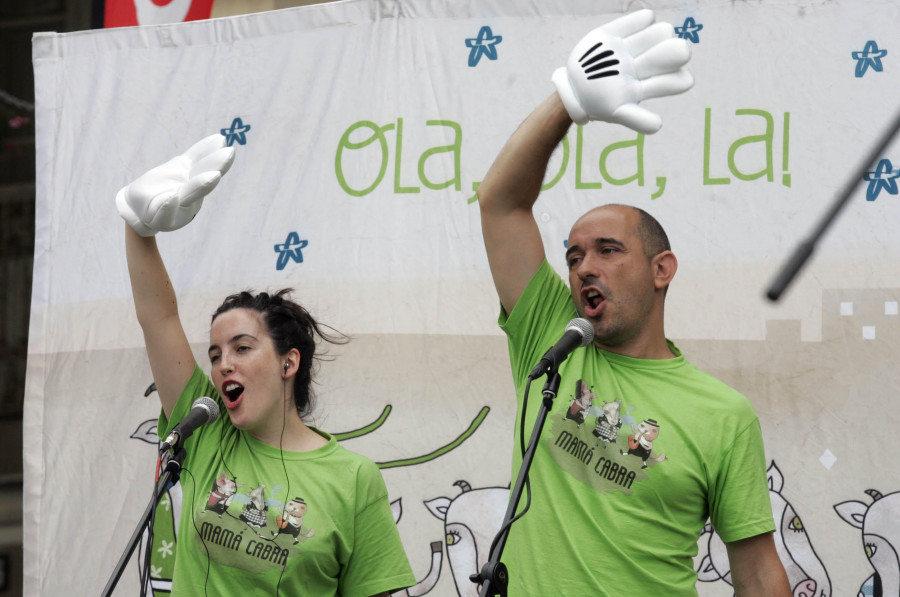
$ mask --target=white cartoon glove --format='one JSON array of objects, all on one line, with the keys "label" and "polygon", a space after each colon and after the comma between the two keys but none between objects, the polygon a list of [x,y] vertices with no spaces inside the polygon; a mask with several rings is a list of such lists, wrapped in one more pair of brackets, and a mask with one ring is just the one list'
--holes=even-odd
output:
[{"label": "white cartoon glove", "polygon": [[553,73],[552,79],[570,116],[575,123],[582,125],[591,120],[599,120],[621,124],[644,134],[654,134],[662,125],[661,117],[637,104],[645,99],[681,93],[693,86],[693,77],[684,67],[691,57],[690,41],[676,38],[671,23],[654,23],[654,11],[643,9],[619,18],[590,32],[573,49],[565,67],[561,67]]},{"label": "white cartoon glove", "polygon": [[234,147],[225,147],[226,137],[216,133],[198,142],[184,153],[145,173],[119,191],[116,197],[116,205],[120,215],[140,236],[152,236],[159,232],[176,230],[190,222],[202,206],[203,198],[212,191],[232,164],[235,154]]}]

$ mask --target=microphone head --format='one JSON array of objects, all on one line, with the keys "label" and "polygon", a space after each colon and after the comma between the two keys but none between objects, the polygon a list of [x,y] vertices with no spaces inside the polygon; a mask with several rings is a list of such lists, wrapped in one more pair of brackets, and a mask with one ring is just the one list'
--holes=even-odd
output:
[{"label": "microphone head", "polygon": [[566,325],[566,331],[572,330],[578,332],[582,337],[580,346],[586,346],[592,342],[594,335],[594,329],[590,322],[583,318],[574,318]]},{"label": "microphone head", "polygon": [[201,408],[208,412],[208,417],[206,423],[211,423],[217,419],[219,412],[219,408],[217,402],[211,398],[206,396],[201,396],[192,403],[191,410],[195,408]]}]

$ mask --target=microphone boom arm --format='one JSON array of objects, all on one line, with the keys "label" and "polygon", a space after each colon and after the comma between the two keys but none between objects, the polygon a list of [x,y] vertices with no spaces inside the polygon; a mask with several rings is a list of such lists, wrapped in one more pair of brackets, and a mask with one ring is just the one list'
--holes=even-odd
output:
[{"label": "microphone boom arm", "polygon": [[887,131],[864,159],[860,166],[853,174],[845,184],[841,192],[828,211],[808,238],[800,243],[767,290],[766,295],[773,302],[778,301],[783,293],[815,250],[816,243],[824,236],[827,229],[836,218],[840,211],[849,200],[859,182],[864,176],[868,169],[885,150],[900,128],[900,113],[898,113]]}]

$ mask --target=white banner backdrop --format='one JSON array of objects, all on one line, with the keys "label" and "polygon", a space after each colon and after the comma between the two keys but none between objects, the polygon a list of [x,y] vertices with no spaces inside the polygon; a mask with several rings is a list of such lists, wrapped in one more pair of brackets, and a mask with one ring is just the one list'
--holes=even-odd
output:
[{"label": "white banner backdrop", "polygon": [[[25,411],[25,594],[100,593],[151,495],[158,404],[132,305],[114,193],[127,181],[218,130],[238,149],[235,165],[188,228],[159,238],[195,353],[205,368],[209,315],[227,293],[291,286],[316,317],[355,338],[321,368],[315,424],[379,463],[398,511],[398,527],[420,584],[408,594],[473,595],[474,550],[485,542],[465,530],[489,529],[506,504],[514,402],[504,338],[495,325],[498,307],[484,254],[474,190],[507,137],[551,90],[550,75],[584,33],[638,6],[623,1],[555,0],[538,3],[352,0],[337,3],[184,24],[34,36],[38,157],[35,267]],[[796,595],[900,595],[900,568],[888,555],[900,548],[900,489],[896,355],[900,346],[900,236],[896,232],[900,146],[894,143],[878,159],[808,265],[779,305],[765,302],[763,290],[802,237],[812,229],[898,109],[897,4],[882,2],[663,0],[642,2],[693,42],[695,87],[684,95],[645,104],[663,115],[664,129],[649,138],[606,123],[573,128],[553,159],[536,212],[551,264],[564,271],[564,241],[577,215],[604,201],[636,204],[657,216],[668,231],[681,267],[669,294],[667,332],[693,362],[746,394],[761,414],[781,549]],[[731,595],[717,541],[704,534],[697,558],[700,595]],[[157,546],[154,576],[164,586],[168,546]],[[118,586],[124,595],[138,590],[135,559]],[[164,507],[178,509],[177,494]]]}]

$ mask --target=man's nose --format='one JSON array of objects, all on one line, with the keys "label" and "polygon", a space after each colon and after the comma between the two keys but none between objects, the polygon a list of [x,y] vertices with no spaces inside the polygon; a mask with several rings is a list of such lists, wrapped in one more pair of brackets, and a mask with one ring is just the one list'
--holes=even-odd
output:
[{"label": "man's nose", "polygon": [[576,275],[583,281],[587,279],[596,277],[597,272],[596,261],[591,255],[585,255],[578,263],[576,266]]}]

